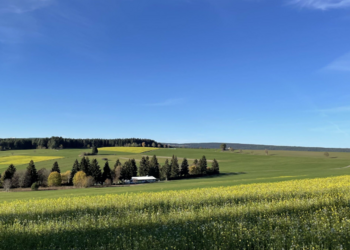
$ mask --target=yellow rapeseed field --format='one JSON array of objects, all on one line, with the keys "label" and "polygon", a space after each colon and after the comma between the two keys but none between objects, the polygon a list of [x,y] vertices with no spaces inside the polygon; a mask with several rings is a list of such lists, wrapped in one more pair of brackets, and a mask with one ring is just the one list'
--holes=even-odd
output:
[{"label": "yellow rapeseed field", "polygon": [[18,165],[27,164],[32,160],[35,162],[39,162],[44,161],[58,159],[62,158],[64,157],[50,156],[18,156],[14,155],[16,156],[8,156],[0,157],[0,165],[7,165],[11,164]]},{"label": "yellow rapeseed field", "polygon": [[142,153],[150,151],[156,150],[159,148],[147,147],[101,147],[103,148],[98,148],[99,151],[108,151],[117,152],[134,153]]},{"label": "yellow rapeseed field", "polygon": [[275,183],[254,184],[226,187],[147,193],[127,193],[119,195],[111,195],[76,197],[64,197],[57,199],[50,199],[23,201],[24,200],[0,203],[0,249],[203,249],[213,250],[226,249],[350,249],[350,175],[331,178],[298,180]]}]

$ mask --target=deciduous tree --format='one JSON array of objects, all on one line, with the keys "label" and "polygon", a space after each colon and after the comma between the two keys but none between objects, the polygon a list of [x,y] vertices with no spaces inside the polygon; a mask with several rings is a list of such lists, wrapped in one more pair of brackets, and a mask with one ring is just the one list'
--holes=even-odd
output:
[{"label": "deciduous tree", "polygon": [[224,143],[220,145],[221,150],[224,151],[226,150],[226,144]]},{"label": "deciduous tree", "polygon": [[56,186],[60,186],[62,182],[61,175],[61,174],[55,171],[53,172],[51,172],[48,178],[48,186],[52,187]]}]

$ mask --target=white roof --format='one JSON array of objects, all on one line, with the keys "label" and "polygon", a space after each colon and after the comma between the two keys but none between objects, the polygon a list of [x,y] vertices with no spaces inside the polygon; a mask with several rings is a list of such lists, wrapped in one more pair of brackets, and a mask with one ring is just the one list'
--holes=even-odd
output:
[{"label": "white roof", "polygon": [[136,177],[132,177],[133,180],[156,180],[156,178],[152,176],[140,176]]}]

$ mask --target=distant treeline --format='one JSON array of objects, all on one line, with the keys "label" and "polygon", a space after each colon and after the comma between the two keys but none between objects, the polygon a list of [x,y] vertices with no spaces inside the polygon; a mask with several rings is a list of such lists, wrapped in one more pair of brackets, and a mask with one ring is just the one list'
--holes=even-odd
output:
[{"label": "distant treeline", "polygon": [[[242,150],[275,150],[296,151],[307,151],[326,152],[324,151],[331,152],[350,152],[350,148],[332,148],[312,147],[290,146],[285,146],[263,145],[250,144],[230,143],[226,143],[227,147],[233,148],[233,149],[237,150],[241,149]],[[178,144],[170,143],[169,145],[173,147],[197,148],[219,149],[221,144],[222,143],[194,143]]]},{"label": "distant treeline", "polygon": [[86,148],[94,146],[95,147],[103,147],[126,146],[141,146],[143,142],[147,146],[160,147],[164,144],[160,144],[153,140],[147,139],[134,138],[120,139],[77,139],[57,137],[53,137],[49,138],[10,138],[0,139],[0,150],[21,149],[43,149],[47,148],[51,149],[62,148]]}]

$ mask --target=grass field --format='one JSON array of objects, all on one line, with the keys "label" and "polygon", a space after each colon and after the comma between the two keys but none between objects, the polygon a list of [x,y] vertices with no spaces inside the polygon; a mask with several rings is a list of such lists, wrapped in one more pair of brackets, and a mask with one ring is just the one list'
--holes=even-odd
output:
[{"label": "grass field", "polygon": [[0,249],[209,249],[350,249],[350,175],[338,177],[243,185],[228,187],[198,189],[152,193],[112,195],[35,200],[26,202],[18,201],[0,204]]},{"label": "grass field", "polygon": [[[118,158],[123,162],[130,158],[135,158],[138,162],[143,155],[151,155],[156,154],[161,165],[174,154],[181,158],[186,157],[191,164],[194,159],[198,159],[204,155],[206,156],[208,160],[217,159],[220,165],[220,170],[223,174],[217,177],[212,177],[172,181],[126,187],[75,189],[51,191],[27,192],[0,192],[0,202],[19,199],[72,197],[77,196],[111,194],[115,194],[141,192],[156,192],[170,190],[184,190],[189,189],[215,187],[254,183],[275,182],[298,179],[328,177],[350,174],[350,157],[350,153],[330,153],[330,157],[325,157],[322,152],[271,151],[268,156],[262,151],[224,152],[213,149],[159,149],[151,152],[139,153],[128,153],[116,151],[100,151],[98,155],[90,158],[97,158],[102,168],[104,164],[103,158],[108,158],[111,167]],[[75,159],[81,160],[79,156],[87,149],[74,149],[52,150],[45,150],[29,150],[7,151],[0,151],[0,158],[8,156],[12,157],[19,156],[25,156],[29,159],[36,159],[33,157],[62,157],[57,160],[62,172],[71,169]],[[37,169],[44,168],[50,169],[55,160],[46,160],[48,161],[35,162]],[[17,169],[25,169],[28,164],[15,164]],[[4,172],[8,164],[0,164],[0,172]],[[234,175],[238,172],[246,172],[246,174]]]}]

